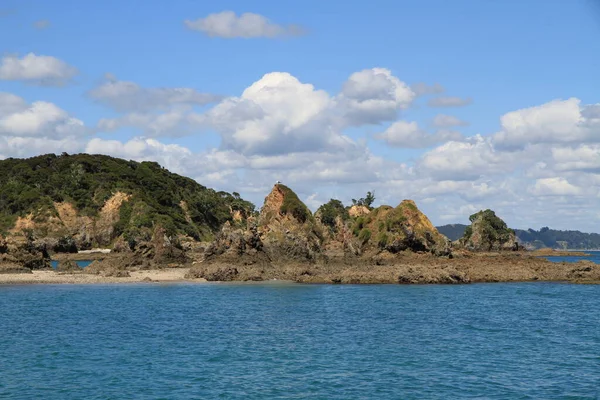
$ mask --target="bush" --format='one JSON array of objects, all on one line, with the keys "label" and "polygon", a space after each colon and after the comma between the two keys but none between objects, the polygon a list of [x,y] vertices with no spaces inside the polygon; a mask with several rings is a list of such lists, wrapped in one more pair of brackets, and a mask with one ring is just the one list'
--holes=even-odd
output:
[{"label": "bush", "polygon": [[371,236],[371,232],[370,230],[365,228],[366,229],[362,229],[359,234],[358,237],[362,242],[363,244],[369,241],[369,240]]},{"label": "bush", "polygon": [[312,216],[309,210],[293,191],[285,185],[279,184],[279,187],[283,190],[284,194],[284,200],[280,208],[280,212],[285,215],[291,215],[295,218],[301,223],[305,222]]},{"label": "bush", "polygon": [[353,234],[356,236],[358,236],[363,228],[365,224],[365,218],[361,216],[357,218],[354,224],[353,230]]},{"label": "bush", "polygon": [[347,209],[346,209],[341,201],[332,198],[329,202],[323,205],[317,210],[317,214],[319,217],[322,223],[332,229],[336,227],[336,218],[340,217],[343,222],[349,219],[349,214]]},{"label": "bush", "polygon": [[380,232],[377,237],[377,243],[379,247],[383,249],[387,246],[389,241],[389,237],[387,233],[385,232]]}]

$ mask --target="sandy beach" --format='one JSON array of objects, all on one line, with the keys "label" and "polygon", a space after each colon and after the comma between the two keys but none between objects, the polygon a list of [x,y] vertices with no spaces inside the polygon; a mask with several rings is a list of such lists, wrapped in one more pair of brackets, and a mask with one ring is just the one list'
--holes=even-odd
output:
[{"label": "sandy beach", "polygon": [[118,283],[157,282],[179,282],[183,281],[190,282],[206,282],[206,280],[201,278],[197,279],[184,279],[185,274],[190,270],[187,268],[174,268],[172,269],[136,271],[130,271],[130,277],[106,277],[101,275],[97,275],[81,273],[72,274],[66,273],[58,273],[54,271],[34,271],[30,273],[6,274],[0,274],[0,284],[95,284]]}]

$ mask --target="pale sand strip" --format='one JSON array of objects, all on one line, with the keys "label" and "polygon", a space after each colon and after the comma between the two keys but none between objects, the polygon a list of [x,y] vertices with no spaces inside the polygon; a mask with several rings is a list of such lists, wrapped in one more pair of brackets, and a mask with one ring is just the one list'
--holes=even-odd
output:
[{"label": "pale sand strip", "polygon": [[118,277],[105,277],[98,275],[85,274],[81,273],[73,274],[64,274],[53,271],[34,271],[30,274],[0,274],[0,284],[92,284],[149,282],[148,277],[153,282],[204,282],[207,280],[201,279],[188,280],[184,278],[185,274],[189,271],[189,268],[173,268],[173,269],[139,271],[130,272],[131,277],[116,278]]}]

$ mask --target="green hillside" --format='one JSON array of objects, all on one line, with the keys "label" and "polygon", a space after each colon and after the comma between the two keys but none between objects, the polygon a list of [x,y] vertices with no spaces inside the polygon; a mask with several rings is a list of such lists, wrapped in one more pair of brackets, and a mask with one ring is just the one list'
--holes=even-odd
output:
[{"label": "green hillside", "polygon": [[122,192],[132,196],[119,208],[120,220],[115,224],[113,236],[134,236],[159,224],[171,234],[177,233],[186,234],[197,239],[211,236],[224,223],[232,218],[231,211],[237,209],[252,213],[255,206],[236,195],[207,188],[193,180],[170,172],[154,162],[138,162],[119,159],[107,156],[82,154],[70,155],[64,153],[59,156],[53,154],[43,155],[27,159],[7,159],[0,161],[0,230],[5,232],[13,227],[17,218],[33,214],[33,222],[41,224],[56,213],[54,203],[70,202],[80,215],[95,218],[107,200],[116,192]]}]

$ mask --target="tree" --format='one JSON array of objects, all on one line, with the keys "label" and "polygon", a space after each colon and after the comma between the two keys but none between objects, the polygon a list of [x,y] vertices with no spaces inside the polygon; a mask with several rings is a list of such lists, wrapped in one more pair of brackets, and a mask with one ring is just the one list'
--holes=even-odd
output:
[{"label": "tree", "polygon": [[343,221],[347,220],[349,216],[348,212],[342,203],[342,202],[336,199],[330,199],[330,201],[320,207],[317,211],[316,215],[318,215],[322,223],[332,229],[334,229],[336,225],[336,219],[339,215]]},{"label": "tree", "polygon": [[356,199],[352,199],[352,201],[353,205],[358,206],[364,206],[370,209],[372,209],[372,205],[375,200],[375,191],[370,191],[368,192],[367,192],[366,196],[357,200]]},{"label": "tree", "polygon": [[369,208],[371,208],[372,205],[375,200],[375,192],[373,191],[374,192],[368,191],[364,201],[364,205]]}]

